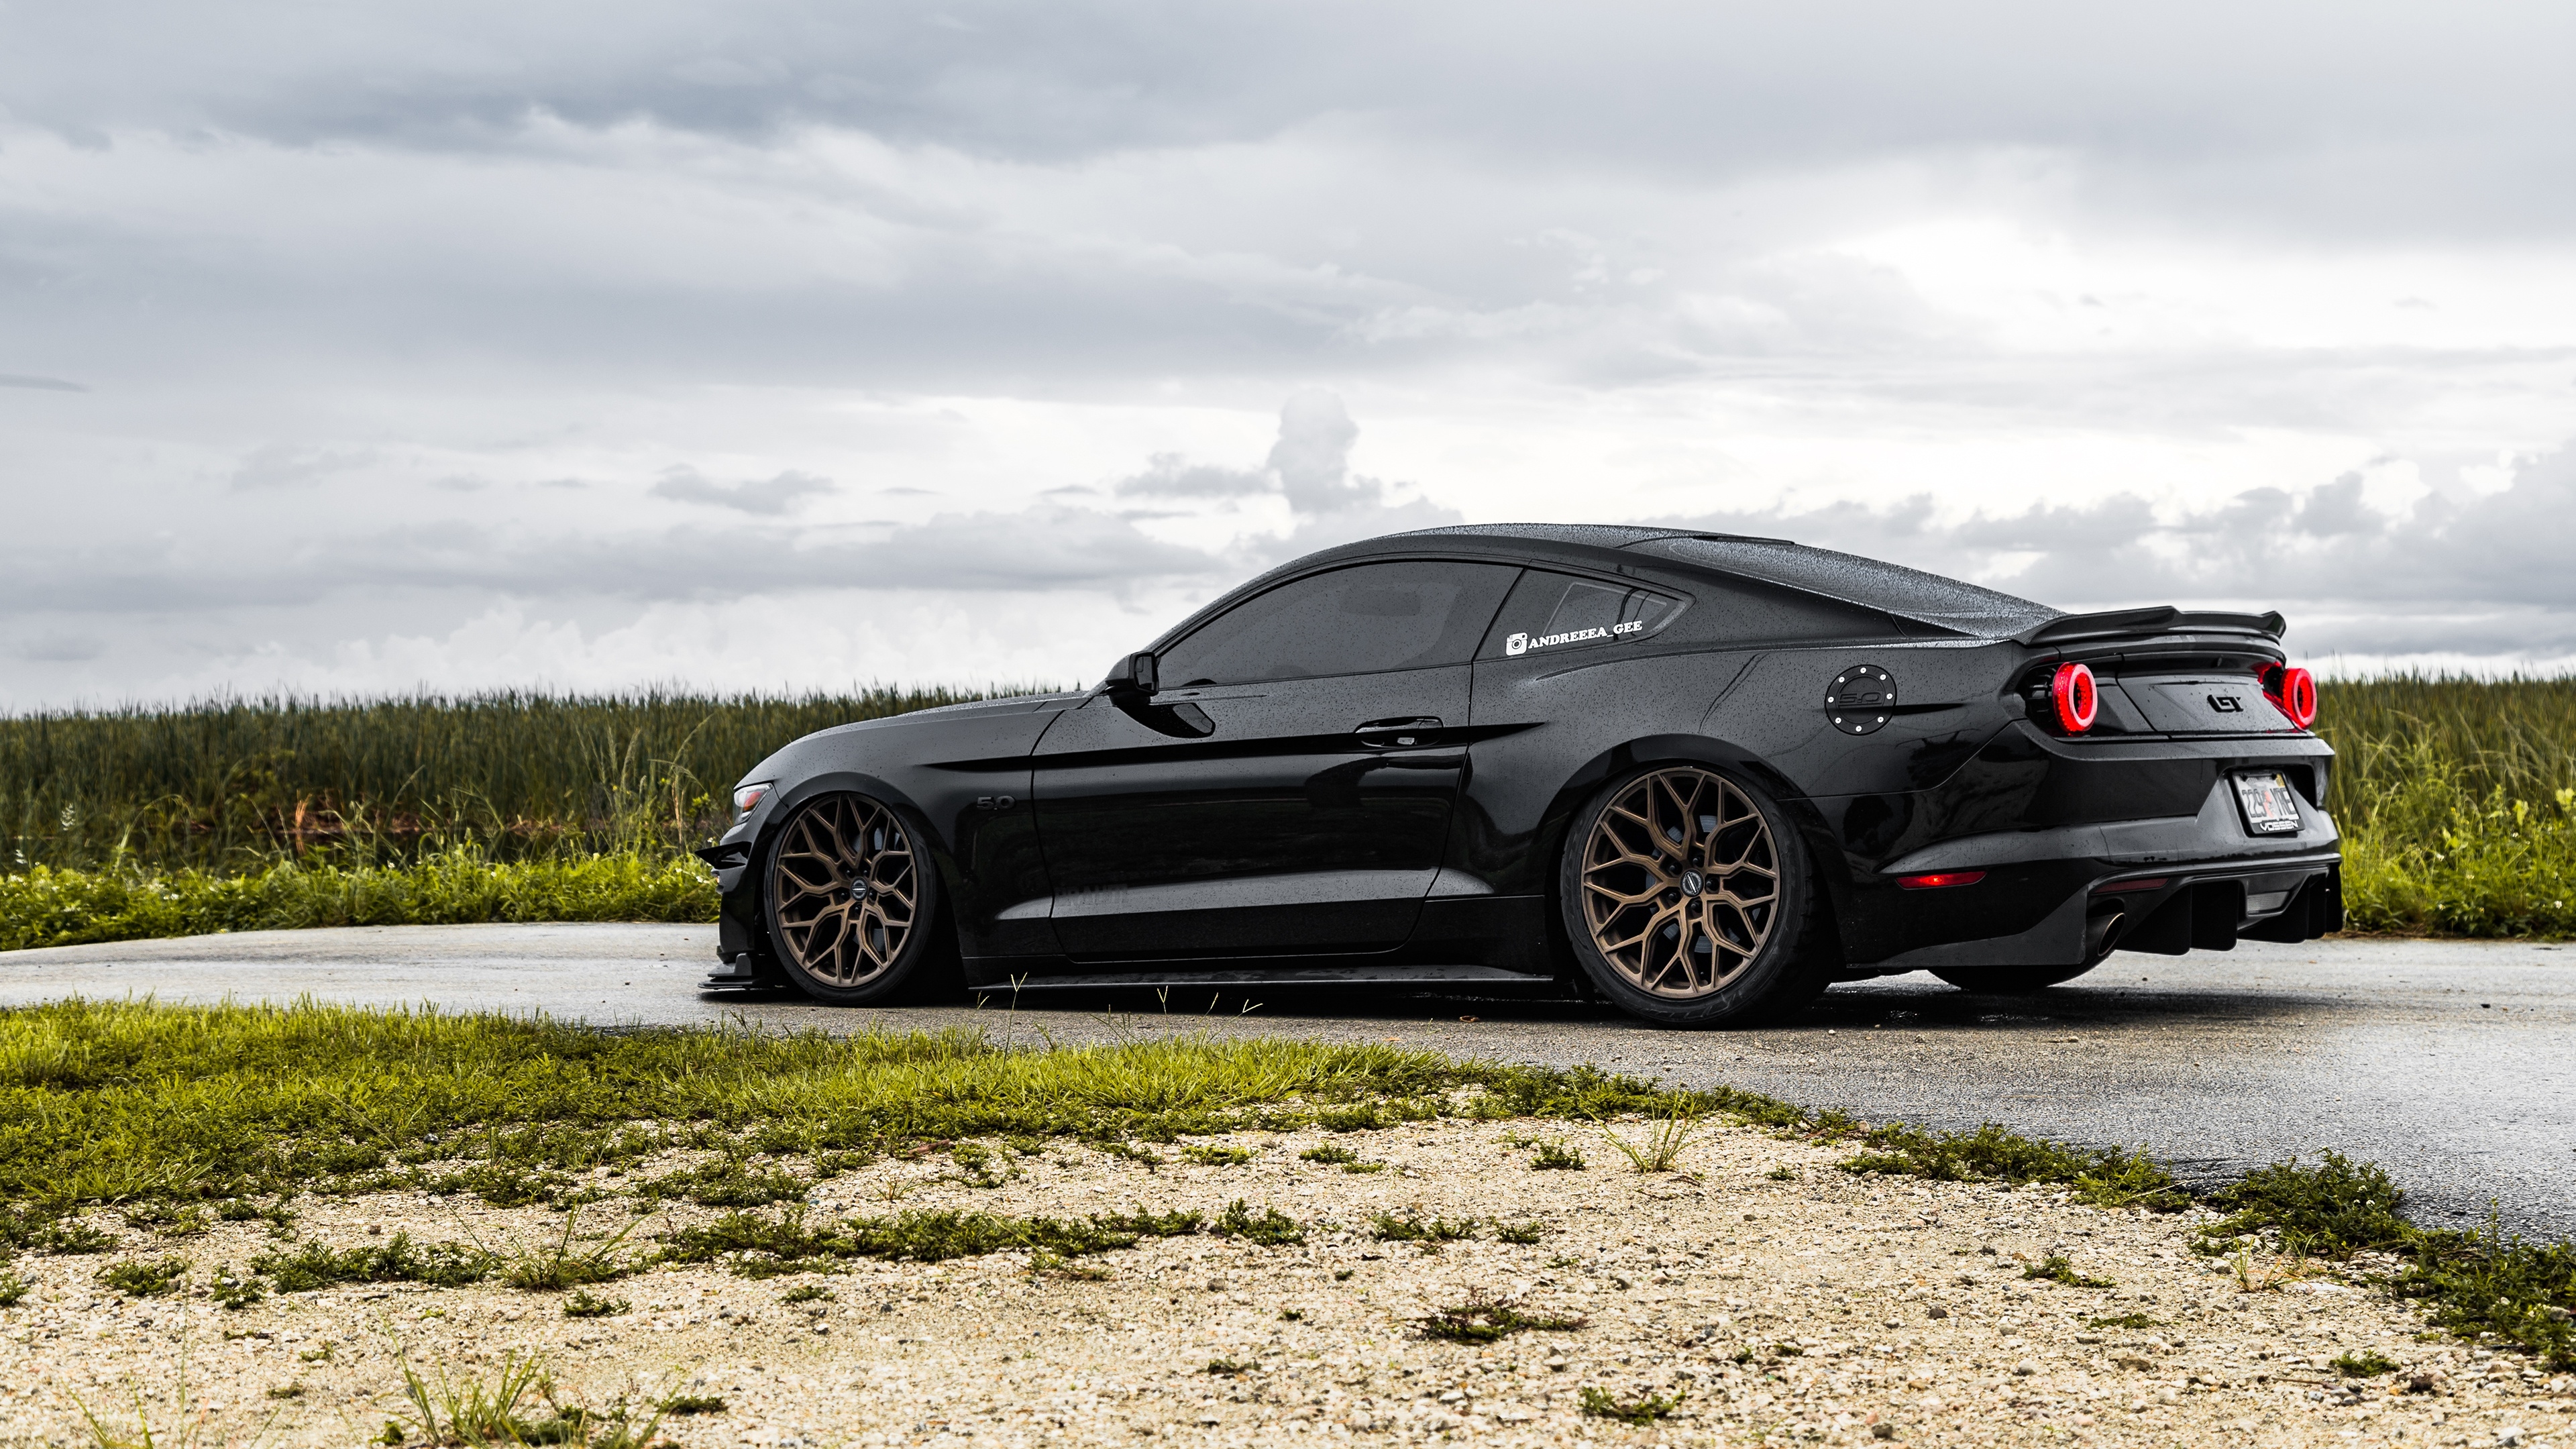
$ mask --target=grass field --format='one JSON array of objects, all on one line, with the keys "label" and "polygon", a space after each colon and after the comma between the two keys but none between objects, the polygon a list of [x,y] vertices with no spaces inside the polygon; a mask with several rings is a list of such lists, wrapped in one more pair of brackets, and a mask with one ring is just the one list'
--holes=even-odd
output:
[{"label": "grass field", "polygon": [[[2201,1195],[2143,1154],[2036,1142],[1991,1125],[1959,1134],[1864,1123],[1728,1088],[1683,1092],[1606,1074],[1461,1061],[1395,1047],[1146,1035],[1097,1047],[1003,1046],[980,1033],[777,1034],[721,1027],[599,1032],[538,1019],[317,1005],[192,1007],[75,1001],[0,1011],[0,1267],[21,1253],[98,1254],[106,1239],[81,1216],[107,1208],[180,1234],[212,1217],[293,1223],[299,1199],[387,1192],[471,1193],[502,1206],[626,1198],[639,1214],[667,1196],[736,1209],[721,1241],[669,1237],[665,1260],[745,1253],[736,1272],[801,1271],[816,1254],[985,1252],[1028,1243],[1033,1224],[994,1222],[978,1243],[953,1242],[958,1224],[895,1217],[858,1225],[876,1236],[821,1241],[792,1207],[813,1182],[888,1155],[940,1151],[973,1172],[989,1158],[976,1139],[1082,1141],[1160,1162],[1176,1138],[1256,1129],[1361,1134],[1439,1117],[1595,1123],[1642,1117],[1678,1141],[1701,1120],[1723,1118],[1850,1149],[1844,1172],[2057,1186],[2082,1203],[2157,1213],[2213,1207],[2198,1249],[2212,1258],[2243,1249],[2246,1234],[2303,1261],[2392,1253],[2399,1268],[2382,1286],[2419,1300],[2452,1332],[2576,1368],[2576,1253],[2498,1235],[2420,1230],[2401,1218],[2402,1192],[2377,1169],[2337,1159],[2268,1168]],[[399,1265],[401,1239],[347,1253],[281,1250],[229,1283],[231,1302],[353,1278],[472,1274],[565,1288],[562,1263],[430,1258]],[[1292,1219],[1245,1214],[1172,1228],[1290,1236]],[[630,1169],[675,1147],[709,1155],[696,1168],[656,1178]],[[587,1177],[601,1167],[629,1168],[615,1189]],[[1147,1225],[1125,1218],[1091,1223],[1132,1235]],[[785,1203],[787,1218],[738,1211]],[[1636,1170],[1672,1171],[1669,1154]]]},{"label": "grass field", "polygon": [[[651,691],[622,696],[562,697],[522,693],[345,703],[275,700],[0,719],[0,949],[222,929],[488,920],[707,919],[714,905],[707,877],[684,853],[722,828],[732,781],[775,746],[821,727],[955,702],[968,695],[882,689],[841,696],[706,697]],[[2324,685],[2320,730],[2340,752],[2332,803],[2347,836],[2346,897],[2354,930],[2504,936],[2576,934],[2576,679],[2495,682],[2394,678]]]}]

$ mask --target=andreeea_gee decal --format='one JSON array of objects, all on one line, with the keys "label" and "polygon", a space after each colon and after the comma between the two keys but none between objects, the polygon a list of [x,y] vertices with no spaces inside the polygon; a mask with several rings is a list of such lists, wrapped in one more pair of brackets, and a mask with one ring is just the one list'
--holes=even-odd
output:
[{"label": "andreeea_gee decal", "polygon": [[1598,627],[1534,637],[1524,632],[1515,632],[1506,637],[1505,652],[1507,656],[1517,657],[1531,650],[1593,640],[1606,639],[1641,631],[1645,626],[1644,621],[1628,621],[1606,628]]}]

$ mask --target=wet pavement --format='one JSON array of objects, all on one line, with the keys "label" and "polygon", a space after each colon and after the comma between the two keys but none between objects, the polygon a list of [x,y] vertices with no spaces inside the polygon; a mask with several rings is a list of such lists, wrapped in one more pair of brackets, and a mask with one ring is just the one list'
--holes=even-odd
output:
[{"label": "wet pavement", "polygon": [[2576,948],[2516,943],[2333,941],[2172,958],[2123,953],[2080,980],[2030,998],[1970,996],[1922,974],[1836,987],[1795,1022],[1768,1029],[1690,1033],[1651,1029],[1589,1004],[1334,991],[1060,997],[856,1011],[819,1007],[796,997],[704,997],[695,986],[711,962],[712,926],[547,925],[383,928],[244,934],[0,954],[0,1004],[149,994],[164,1000],[324,1000],[542,1012],[604,1024],[673,1024],[733,1018],[841,1030],[978,1022],[997,1033],[1075,1042],[1172,1029],[1383,1042],[1550,1066],[1586,1063],[1694,1086],[1727,1084],[1872,1119],[1961,1128],[1993,1120],[2025,1133],[2087,1143],[2141,1146],[2190,1173],[2215,1175],[2328,1148],[2383,1165],[2407,1187],[2419,1222],[2468,1227],[2495,1210],[2510,1229],[2537,1236],[2576,1237]]}]

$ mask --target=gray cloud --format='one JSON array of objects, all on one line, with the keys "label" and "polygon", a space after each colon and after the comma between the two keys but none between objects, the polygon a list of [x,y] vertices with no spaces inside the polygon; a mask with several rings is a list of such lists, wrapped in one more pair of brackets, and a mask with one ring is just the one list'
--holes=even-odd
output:
[{"label": "gray cloud", "polygon": [[231,488],[240,492],[315,488],[331,477],[365,467],[375,459],[372,453],[361,450],[344,451],[272,445],[258,449],[243,459],[231,476]]},{"label": "gray cloud", "polygon": [[1323,547],[1392,532],[1464,522],[1462,513],[1426,502],[1393,498],[1385,481],[1350,472],[1349,456],[1360,434],[1339,396],[1312,388],[1292,396],[1282,409],[1278,435],[1261,469],[1239,469],[1192,463],[1179,454],[1154,454],[1147,469],[1117,484],[1120,495],[1227,501],[1274,495],[1285,501],[1294,522],[1289,535],[1251,540],[1242,554],[1267,566]]},{"label": "gray cloud", "polygon": [[837,491],[837,485],[827,479],[794,471],[782,472],[771,478],[725,486],[706,479],[694,469],[684,466],[667,469],[651,490],[653,496],[686,502],[701,503],[757,515],[780,515],[810,499]]},{"label": "gray cloud", "polygon": [[[938,592],[961,614],[1044,591],[1191,594],[1317,545],[1475,515],[1635,517],[1722,482],[1749,501],[1731,518],[2079,604],[2170,597],[2291,607],[2306,639],[2519,656],[2566,637],[2564,455],[2497,491],[2464,482],[2494,461],[2563,445],[2576,336],[2561,277],[2576,191],[2532,180],[2576,171],[2576,11],[2541,6],[2077,9],[2030,0],[1774,7],[1295,4],[839,5],[388,0],[317,22],[309,5],[0,7],[0,310],[10,330],[0,638],[98,641],[96,669],[0,670],[0,698],[152,686],[136,650],[265,660],[271,632],[310,661],[509,599],[536,639],[781,591]],[[1294,393],[1266,450],[1203,440]],[[1940,505],[1884,501],[1918,463],[1945,479]],[[2409,466],[2431,495],[2393,514],[2374,491]],[[1784,490],[1857,502],[1764,511]]]},{"label": "gray cloud", "polygon": [[2180,201],[2325,232],[2347,224],[2466,232],[2503,221],[2560,230],[2576,217],[2564,189],[2520,183],[2567,170],[2572,134],[2556,58],[2576,52],[2576,17],[2550,6],[2253,8],[2202,1],[2141,10],[2071,9],[2025,0],[1925,8],[1887,1],[1784,8],[1433,3],[1393,11],[1354,3],[1205,7],[1174,3],[940,7],[757,0],[737,5],[383,5],[361,21],[321,27],[286,0],[205,10],[168,1],[146,7],[17,7],[0,30],[0,83],[20,120],[89,139],[128,126],[257,134],[300,146],[329,137],[382,137],[421,147],[492,148],[532,113],[603,127],[636,120],[735,137],[821,124],[980,154],[1039,159],[1264,140],[1303,125],[1380,126],[1456,154],[1501,156],[1534,169],[1732,177],[1900,154],[2000,147],[2094,155],[2120,163],[2100,188],[2108,200],[2164,212]]},{"label": "gray cloud", "polygon": [[2363,479],[2352,473],[2301,492],[2257,487],[2216,505],[2163,511],[2135,494],[1941,522],[1931,497],[1919,496],[1884,508],[1847,504],[1802,511],[1762,509],[1653,520],[1718,531],[1781,536],[1961,577],[2068,609],[2165,604],[2283,610],[2292,617],[2292,643],[2301,650],[2377,656],[2437,653],[2554,659],[2576,652],[2576,571],[2565,563],[2576,516],[2576,447],[2525,464],[2507,486],[2490,493],[2431,494],[2400,511],[2377,512],[2363,500]]}]

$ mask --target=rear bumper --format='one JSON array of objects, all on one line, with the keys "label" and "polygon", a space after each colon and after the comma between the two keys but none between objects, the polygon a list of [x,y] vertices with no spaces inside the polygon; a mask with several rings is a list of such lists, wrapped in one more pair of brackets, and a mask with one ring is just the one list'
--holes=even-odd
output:
[{"label": "rear bumper", "polygon": [[[1852,961],[1853,976],[1953,967],[2082,964],[2113,948],[2168,953],[2229,949],[2241,938],[2297,942],[2342,926],[2339,837],[2331,817],[2301,797],[2301,828],[2295,835],[2249,836],[2225,776],[2213,783],[2197,815],[2092,823],[1966,836],[1919,848],[1885,864],[1861,892],[1877,910],[1881,951]],[[1975,885],[1907,892],[1894,886],[1897,876],[1982,871]]]},{"label": "rear bumper", "polygon": [[2240,938],[2298,943],[2340,928],[2343,918],[2338,854],[2330,853],[2303,859],[2273,861],[2256,870],[2240,864],[2184,864],[2165,867],[2152,876],[2126,871],[2067,894],[2025,931],[1918,946],[1871,963],[1856,963],[1847,974],[1858,977],[1931,969],[2003,966],[2076,966],[2118,949],[2178,955],[2195,950],[2231,950]]}]

